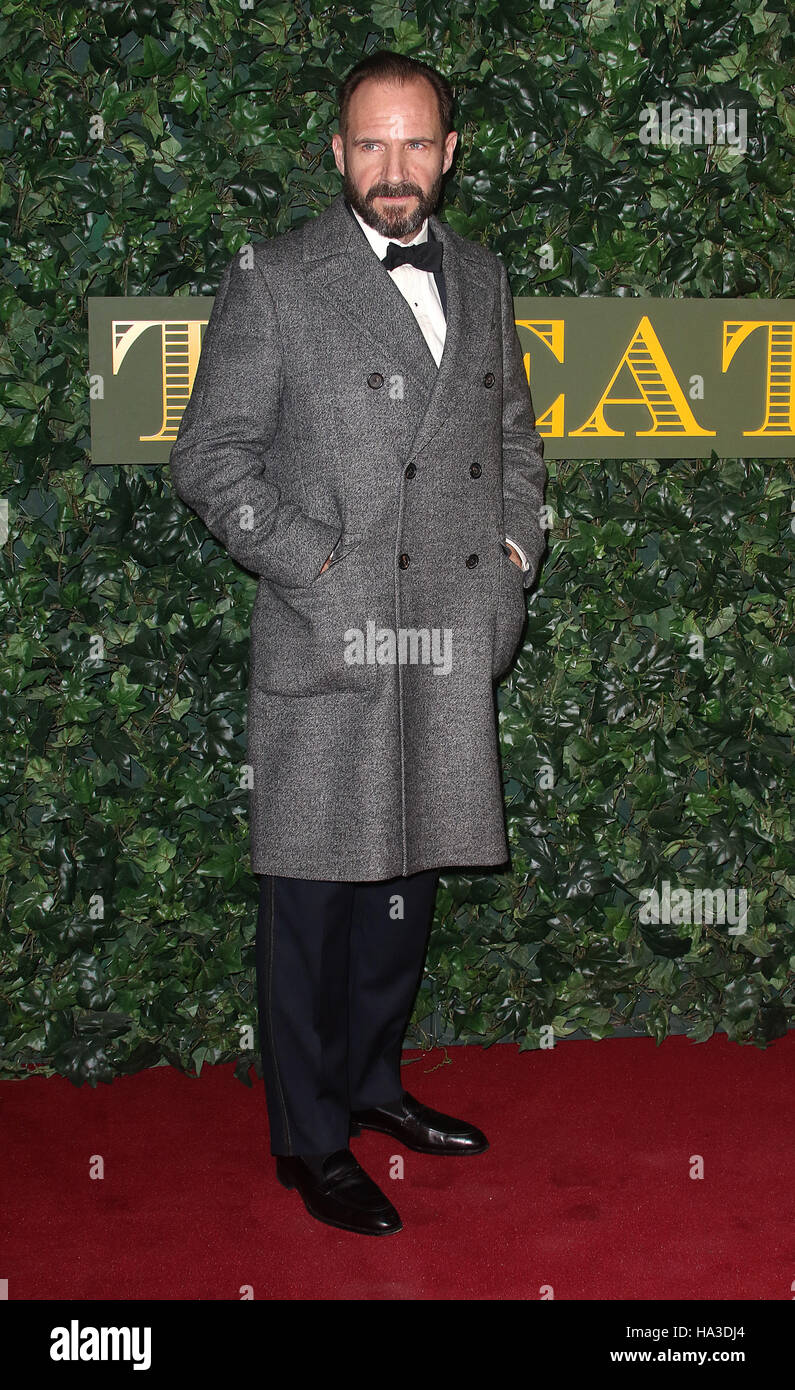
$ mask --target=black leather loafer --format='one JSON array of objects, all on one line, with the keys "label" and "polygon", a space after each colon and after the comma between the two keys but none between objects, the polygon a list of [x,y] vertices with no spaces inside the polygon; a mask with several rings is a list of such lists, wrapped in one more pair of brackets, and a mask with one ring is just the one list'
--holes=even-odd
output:
[{"label": "black leather loafer", "polygon": [[401,1102],[392,1107],[377,1107],[351,1112],[350,1135],[355,1136],[364,1128],[387,1134],[418,1153],[451,1155],[481,1153],[489,1147],[486,1136],[475,1126],[429,1108],[404,1091]]},{"label": "black leather loafer", "polygon": [[297,1155],[276,1155],[277,1180],[287,1189],[297,1188],[309,1213],[320,1221],[341,1229],[367,1235],[384,1235],[401,1231],[402,1225],[398,1212],[378,1186],[361,1167],[349,1149],[341,1149],[327,1156],[322,1163],[323,1175],[322,1179]]}]

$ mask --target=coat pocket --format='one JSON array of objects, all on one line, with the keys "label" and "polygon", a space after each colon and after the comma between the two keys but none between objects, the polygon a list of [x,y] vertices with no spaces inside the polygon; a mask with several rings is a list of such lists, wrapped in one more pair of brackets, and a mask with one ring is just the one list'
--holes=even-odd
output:
[{"label": "coat pocket", "polygon": [[[362,539],[362,533],[353,533],[345,531],[333,552],[333,557],[327,569],[318,574],[312,584],[323,587],[329,576],[338,566],[343,565],[343,575],[345,572],[344,567],[350,556],[358,547]],[[338,578],[339,574],[333,577]]]},{"label": "coat pocket", "polygon": [[299,696],[366,691],[373,683],[373,667],[350,663],[346,656],[350,643],[349,630],[362,625],[365,602],[356,550],[362,537],[345,532],[330,565],[309,584],[296,588],[286,588],[261,579],[251,621],[250,686],[267,693]]},{"label": "coat pocket", "polygon": [[498,679],[504,675],[511,663],[519,644],[526,620],[526,602],[522,571],[500,542],[500,577],[492,653],[492,679]]}]

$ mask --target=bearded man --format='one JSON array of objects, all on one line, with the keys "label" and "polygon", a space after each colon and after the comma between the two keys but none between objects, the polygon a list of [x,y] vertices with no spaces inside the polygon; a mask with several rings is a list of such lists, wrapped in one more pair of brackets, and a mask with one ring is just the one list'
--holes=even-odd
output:
[{"label": "bearded man", "polygon": [[358,63],[340,87],[339,131],[331,143],[344,186],[328,208],[296,229],[243,249],[224,272],[204,340],[195,383],[170,460],[174,485],[236,561],[260,577],[252,617],[248,723],[251,863],[260,880],[257,958],[259,1024],[272,1150],[281,1184],[296,1189],[315,1218],[356,1233],[382,1235],[402,1229],[396,1207],[353,1157],[348,1141],[363,1129],[380,1131],[420,1154],[475,1155],[489,1147],[480,1128],[431,1109],[402,1088],[400,1049],[421,978],[440,869],[504,864],[508,857],[493,687],[515,655],[545,540],[540,522],[545,473],[505,267],[492,250],[458,235],[434,214],[456,148],[452,88],[432,67],[383,51]]}]

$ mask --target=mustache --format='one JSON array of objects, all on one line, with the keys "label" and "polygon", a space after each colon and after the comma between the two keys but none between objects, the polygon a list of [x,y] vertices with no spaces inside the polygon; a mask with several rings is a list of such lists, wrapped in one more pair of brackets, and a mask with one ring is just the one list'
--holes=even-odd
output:
[{"label": "mustache", "polygon": [[407,184],[396,185],[398,186],[377,185],[370,189],[365,200],[371,202],[377,197],[386,197],[390,196],[399,197],[405,197],[414,196],[420,198],[422,197],[422,190],[415,185]]}]

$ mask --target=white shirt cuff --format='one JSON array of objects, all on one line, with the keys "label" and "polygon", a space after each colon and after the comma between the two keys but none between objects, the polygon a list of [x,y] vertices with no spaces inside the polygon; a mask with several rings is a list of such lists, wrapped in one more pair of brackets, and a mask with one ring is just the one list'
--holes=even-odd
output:
[{"label": "white shirt cuff", "polygon": [[505,538],[506,542],[514,548],[518,554],[522,562],[522,571],[527,572],[530,567],[529,561],[523,549],[511,538],[507,536]]}]

